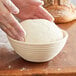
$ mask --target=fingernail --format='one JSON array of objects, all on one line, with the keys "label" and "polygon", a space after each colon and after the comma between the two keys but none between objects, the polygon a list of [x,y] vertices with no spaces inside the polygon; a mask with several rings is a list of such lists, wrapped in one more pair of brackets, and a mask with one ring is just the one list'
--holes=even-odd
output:
[{"label": "fingernail", "polygon": [[17,40],[21,41],[25,41],[25,38],[20,36],[19,37],[18,35]]},{"label": "fingernail", "polygon": [[49,20],[53,21],[56,20],[52,17],[53,18]]},{"label": "fingernail", "polygon": [[24,32],[22,30],[20,33],[21,36],[24,36]]},{"label": "fingernail", "polygon": [[26,36],[26,31],[22,30],[18,33],[23,37]]},{"label": "fingernail", "polygon": [[15,9],[13,9],[13,13],[16,14],[20,13],[19,12],[19,9],[17,8]]},{"label": "fingernail", "polygon": [[44,5],[44,2],[42,1],[38,1],[39,5]]},{"label": "fingernail", "polygon": [[19,41],[25,41],[25,37],[22,37],[17,35],[14,39],[18,40]]},{"label": "fingernail", "polygon": [[25,41],[25,38],[21,37],[23,38],[18,39],[21,41]]},{"label": "fingernail", "polygon": [[42,5],[44,5],[44,3],[45,2],[41,1]]},{"label": "fingernail", "polygon": [[55,20],[53,16],[52,15],[50,19],[48,18],[49,21],[54,21]]}]

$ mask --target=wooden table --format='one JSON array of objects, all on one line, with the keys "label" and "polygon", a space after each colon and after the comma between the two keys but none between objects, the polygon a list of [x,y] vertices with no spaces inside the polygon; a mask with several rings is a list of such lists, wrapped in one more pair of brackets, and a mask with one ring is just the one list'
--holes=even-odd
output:
[{"label": "wooden table", "polygon": [[69,23],[63,24],[59,24],[59,28],[60,27],[68,32],[69,36],[67,43],[63,50],[53,59],[47,62],[43,63],[35,63],[29,62],[24,60],[12,50],[8,44],[8,41],[4,33],[3,34],[1,30],[0,33],[0,42],[5,42],[1,44],[0,45],[0,76],[62,76],[60,75],[65,76],[76,76],[76,21],[74,21]]}]

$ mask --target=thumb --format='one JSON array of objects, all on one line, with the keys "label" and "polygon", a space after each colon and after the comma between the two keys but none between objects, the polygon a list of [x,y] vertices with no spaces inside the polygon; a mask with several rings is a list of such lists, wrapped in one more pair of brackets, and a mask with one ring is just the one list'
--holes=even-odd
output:
[{"label": "thumb", "polygon": [[29,3],[33,5],[40,6],[40,5],[44,5],[44,2],[41,0],[30,0]]}]

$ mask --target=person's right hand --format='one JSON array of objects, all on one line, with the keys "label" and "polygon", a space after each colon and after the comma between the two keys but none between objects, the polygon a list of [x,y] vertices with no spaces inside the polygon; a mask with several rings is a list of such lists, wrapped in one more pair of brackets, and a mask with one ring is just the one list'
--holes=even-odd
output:
[{"label": "person's right hand", "polygon": [[22,27],[20,24],[12,14],[13,13],[14,14],[18,14],[19,13],[19,9],[10,1],[12,0],[0,0],[0,28],[5,32],[11,37],[18,40],[24,41],[24,31],[21,29]]}]

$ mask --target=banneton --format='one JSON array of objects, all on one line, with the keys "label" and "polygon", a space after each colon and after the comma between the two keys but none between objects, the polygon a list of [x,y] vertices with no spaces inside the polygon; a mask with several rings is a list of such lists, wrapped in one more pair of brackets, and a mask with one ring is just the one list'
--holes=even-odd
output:
[{"label": "banneton", "polygon": [[35,62],[44,62],[48,61],[52,59],[60,53],[60,52],[63,48],[66,42],[68,37],[68,33],[66,31],[62,30],[58,27],[52,22],[42,19],[35,19],[33,20],[28,20],[24,21],[21,23],[23,28],[26,32],[26,36],[25,37],[26,41],[25,42],[16,40],[11,38],[11,37],[8,36],[8,38],[12,46],[17,54],[18,54],[24,59],[28,61]]}]

